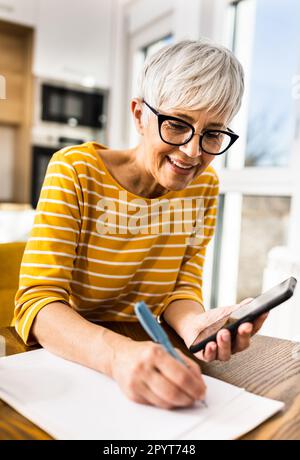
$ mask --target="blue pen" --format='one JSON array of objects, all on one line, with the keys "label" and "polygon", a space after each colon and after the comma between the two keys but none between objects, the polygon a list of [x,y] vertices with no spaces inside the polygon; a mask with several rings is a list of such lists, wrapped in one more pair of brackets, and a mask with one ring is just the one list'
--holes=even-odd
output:
[{"label": "blue pen", "polygon": [[[154,342],[161,344],[170,355],[186,366],[186,363],[176,351],[172,345],[166,333],[160,325],[155,319],[153,315],[147,305],[143,301],[135,304],[135,307],[134,307],[136,315],[144,329]],[[207,407],[206,401],[202,401],[202,404]]]}]

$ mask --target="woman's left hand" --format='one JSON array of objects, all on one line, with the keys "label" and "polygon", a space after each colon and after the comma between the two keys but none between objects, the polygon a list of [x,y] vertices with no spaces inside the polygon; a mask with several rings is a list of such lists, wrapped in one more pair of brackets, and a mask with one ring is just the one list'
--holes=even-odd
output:
[{"label": "woman's left hand", "polygon": [[[234,341],[232,341],[230,332],[225,329],[221,329],[217,335],[217,343],[213,342],[209,342],[206,346],[205,349],[195,354],[195,357],[206,362],[210,362],[214,360],[227,361],[229,360],[232,354],[243,351],[249,347],[251,337],[260,330],[269,313],[266,313],[257,318],[253,323],[244,323],[240,325]],[[199,333],[216,322],[218,322],[218,329],[222,327],[227,321],[230,315],[242,305],[249,303],[252,299],[248,298],[239,304],[228,307],[221,307],[207,311],[199,315],[196,320],[194,319],[192,328],[189,328],[188,334],[185,335],[184,340],[187,346],[190,347]]]}]

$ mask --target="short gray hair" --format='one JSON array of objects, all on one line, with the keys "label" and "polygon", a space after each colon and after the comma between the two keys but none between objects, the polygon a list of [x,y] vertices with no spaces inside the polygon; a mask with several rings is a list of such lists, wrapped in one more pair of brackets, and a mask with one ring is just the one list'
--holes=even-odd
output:
[{"label": "short gray hair", "polygon": [[191,110],[209,110],[218,115],[225,116],[227,121],[231,121],[240,108],[244,87],[244,72],[240,63],[230,50],[203,38],[197,41],[184,40],[178,43],[166,46],[147,58],[140,76],[138,84],[138,96],[157,109],[168,111],[176,109]]}]

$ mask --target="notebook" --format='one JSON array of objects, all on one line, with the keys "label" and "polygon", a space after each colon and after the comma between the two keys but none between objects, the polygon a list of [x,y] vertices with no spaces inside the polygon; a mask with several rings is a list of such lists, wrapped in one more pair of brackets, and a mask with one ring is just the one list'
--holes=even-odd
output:
[{"label": "notebook", "polygon": [[207,376],[204,377],[207,385],[206,403],[208,408],[203,407],[200,403],[191,408],[185,408],[166,410],[151,406],[143,405],[130,401],[122,392],[114,381],[105,375],[75,363],[63,359],[43,349],[0,358],[0,398],[53,437],[60,440],[72,439],[131,440],[232,439],[238,438],[264,421],[283,408],[284,403],[251,394],[240,388]]}]

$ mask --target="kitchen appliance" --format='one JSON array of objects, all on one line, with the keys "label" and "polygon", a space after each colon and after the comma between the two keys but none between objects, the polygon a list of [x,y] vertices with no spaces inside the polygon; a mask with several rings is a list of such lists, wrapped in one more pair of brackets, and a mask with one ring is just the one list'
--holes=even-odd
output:
[{"label": "kitchen appliance", "polygon": [[55,80],[36,78],[35,82],[34,111],[34,120],[32,132],[32,170],[31,197],[32,207],[36,207],[49,161],[55,152],[68,145],[77,145],[86,142],[93,141],[107,145],[107,135],[106,124],[108,109],[108,90],[99,88],[89,88],[81,85]]},{"label": "kitchen appliance", "polygon": [[76,89],[71,87],[59,86],[52,84],[44,83],[42,86],[42,110],[41,117],[43,121],[55,122],[59,123],[68,124],[73,127],[77,125],[101,129],[106,119],[105,112],[105,92],[98,90],[88,88]]}]

